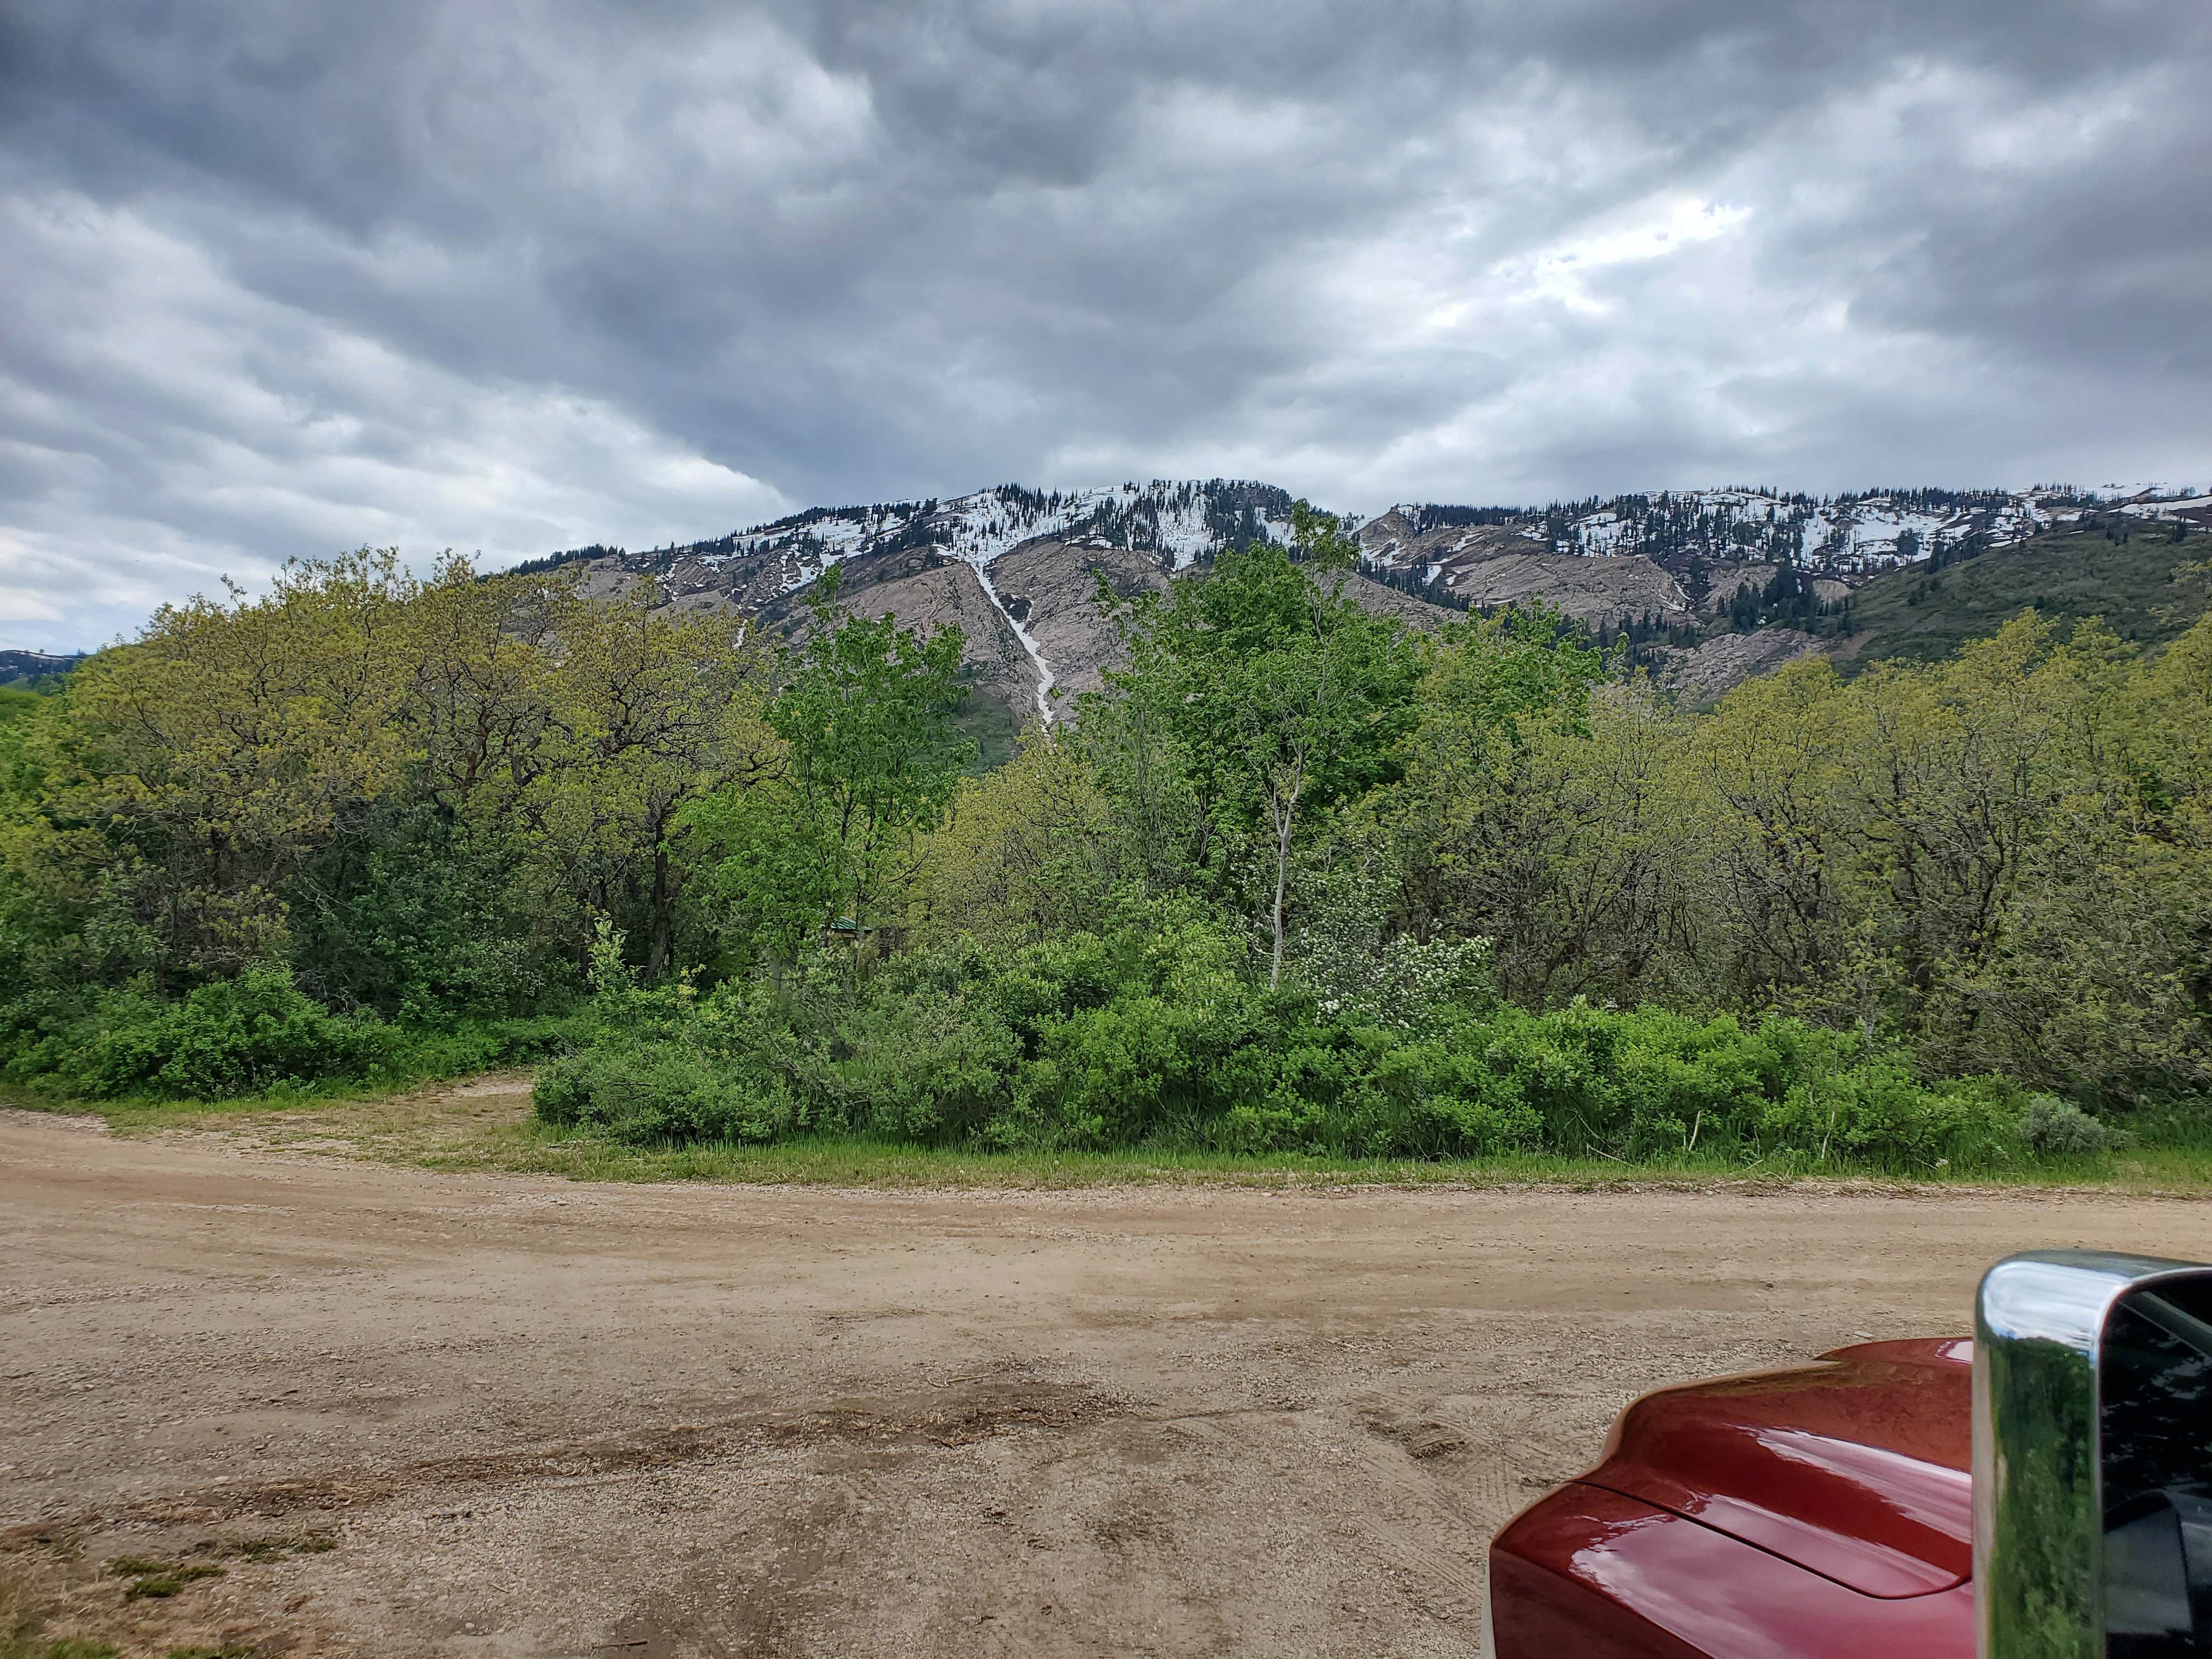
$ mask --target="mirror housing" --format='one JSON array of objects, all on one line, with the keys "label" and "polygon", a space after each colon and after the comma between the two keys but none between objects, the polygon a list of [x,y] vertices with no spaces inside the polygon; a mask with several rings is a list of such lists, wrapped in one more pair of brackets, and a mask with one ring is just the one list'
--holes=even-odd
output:
[{"label": "mirror housing", "polygon": [[2013,1255],[1984,1276],[1977,1301],[1972,1388],[1973,1574],[1979,1659],[2108,1659],[2212,1654],[2212,1267],[2159,1258],[2070,1249]]}]

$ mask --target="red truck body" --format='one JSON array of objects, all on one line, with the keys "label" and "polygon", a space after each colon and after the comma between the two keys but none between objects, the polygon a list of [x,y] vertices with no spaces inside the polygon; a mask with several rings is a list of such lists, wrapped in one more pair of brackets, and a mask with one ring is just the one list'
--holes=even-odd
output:
[{"label": "red truck body", "polygon": [[1871,1343],[1838,1351],[1807,1365],[1665,1390],[1638,1401],[1620,1419],[1597,1467],[1528,1509],[1497,1537],[1491,1554],[1491,1617],[1498,1659],[1827,1659],[1893,1654],[1902,1659],[1972,1659],[1971,1447],[1972,1343],[1952,1340]]}]

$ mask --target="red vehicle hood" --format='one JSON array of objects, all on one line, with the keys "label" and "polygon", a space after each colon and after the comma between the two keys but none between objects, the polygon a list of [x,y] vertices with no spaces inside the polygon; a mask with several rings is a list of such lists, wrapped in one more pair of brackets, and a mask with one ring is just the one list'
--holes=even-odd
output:
[{"label": "red vehicle hood", "polygon": [[1838,1350],[1808,1365],[1660,1391],[1634,1403],[1619,1422],[1603,1462],[1583,1480],[1710,1526],[1868,1595],[1896,1599],[1944,1590],[1971,1573],[1971,1341],[1960,1339],[1872,1343]]}]

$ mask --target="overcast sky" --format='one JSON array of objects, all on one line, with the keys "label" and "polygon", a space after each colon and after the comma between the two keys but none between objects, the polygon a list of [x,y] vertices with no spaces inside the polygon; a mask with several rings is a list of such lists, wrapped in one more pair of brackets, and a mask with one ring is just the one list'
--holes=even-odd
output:
[{"label": "overcast sky", "polygon": [[351,545],[480,551],[492,563],[601,539],[635,547],[718,533],[805,505],[1158,477],[1255,476],[1352,511],[1409,499],[1489,502],[1739,481],[1825,490],[1892,483],[2212,482],[2212,6],[2201,0],[0,0],[0,644],[82,647],[134,631],[155,604]]}]

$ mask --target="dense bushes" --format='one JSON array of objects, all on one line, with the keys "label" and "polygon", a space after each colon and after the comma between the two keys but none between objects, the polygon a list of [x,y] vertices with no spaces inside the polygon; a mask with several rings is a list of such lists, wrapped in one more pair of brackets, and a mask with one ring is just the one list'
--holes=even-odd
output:
[{"label": "dense bushes", "polygon": [[159,999],[141,987],[21,1000],[9,1008],[0,1036],[7,1057],[0,1073],[8,1080],[90,1098],[136,1097],[220,1100],[336,1079],[404,1080],[533,1061],[573,1045],[572,1023],[551,1017],[404,1029],[371,1014],[338,1016],[299,990],[283,967],[258,963],[234,979],[210,981],[173,1002]]},{"label": "dense bushes", "polygon": [[561,1127],[608,1130],[619,1138],[644,1144],[672,1144],[703,1139],[770,1140],[794,1127],[799,1119],[791,1091],[779,1079],[731,1054],[717,1054],[696,1041],[663,1037],[610,1042],[566,1056],[544,1070],[535,1086],[536,1111],[542,1121]]},{"label": "dense bushes", "polygon": [[142,1092],[199,1099],[237,1096],[331,1074],[367,1072],[388,1055],[392,1030],[374,1018],[339,1018],[297,990],[287,969],[259,963],[236,978],[203,984],[179,1000],[164,1003],[137,987],[93,997],[80,1008],[51,1005],[20,1032],[6,1073],[15,1080],[50,1079],[73,1092],[101,1098]]},{"label": "dense bushes", "polygon": [[701,999],[632,994],[612,1013],[605,1042],[547,1069],[537,1088],[540,1117],[637,1144],[775,1139],[823,1131],[922,1144],[1049,1149],[1143,1146],[1373,1158],[1447,1158],[1542,1151],[1631,1159],[1697,1152],[1868,1163],[1900,1170],[1993,1165],[2020,1153],[2023,1095],[1995,1079],[1922,1085],[1900,1054],[1780,1016],[1753,1024],[1577,1003],[1546,1013],[1465,1000],[1424,1007],[1409,1029],[1354,1011],[1332,1015],[1303,987],[1269,989],[1241,970],[1241,942],[1201,917],[1168,911],[1019,948],[988,951],[965,941],[905,955],[855,988],[836,962],[817,961],[783,981],[729,982]]}]

